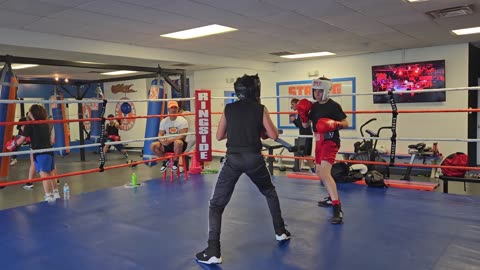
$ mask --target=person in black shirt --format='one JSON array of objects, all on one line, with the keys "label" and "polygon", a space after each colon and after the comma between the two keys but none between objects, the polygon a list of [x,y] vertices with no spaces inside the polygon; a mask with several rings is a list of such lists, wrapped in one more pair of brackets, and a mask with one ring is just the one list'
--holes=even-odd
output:
[{"label": "person in black shirt", "polygon": [[[119,120],[115,119],[113,114],[108,114],[109,121],[110,122],[106,124],[105,131],[105,142],[114,142],[119,141],[122,139],[119,135],[119,130],[121,126]],[[128,154],[126,149],[124,148],[123,144],[115,144],[114,147],[123,154],[125,158],[128,158]],[[111,145],[105,145],[103,150],[105,158],[108,151]]]},{"label": "person in black shirt", "polygon": [[[49,124],[43,123],[45,124],[29,124],[24,126],[24,132],[15,142],[16,146],[23,144],[28,136],[30,139],[31,149],[35,150],[40,149],[47,149],[52,148],[51,137],[51,131]],[[34,153],[33,155],[33,159],[36,171],[42,177],[55,176],[55,165],[53,152],[49,151],[48,152]],[[52,202],[60,197],[58,189],[57,181],[55,180],[43,180],[43,186],[45,193],[45,200],[48,202]],[[47,113],[44,107],[34,103],[29,110],[29,116],[31,120],[47,120]]]},{"label": "person in black shirt", "polygon": [[280,205],[275,187],[272,183],[270,174],[261,153],[261,139],[270,138],[274,140],[278,138],[278,131],[270,118],[269,112],[264,105],[260,104],[260,81],[257,75],[253,76],[245,76],[237,79],[234,85],[235,92],[239,100],[226,106],[217,130],[216,137],[219,141],[227,139],[227,154],[217,180],[209,208],[209,225],[208,248],[196,254],[196,261],[207,264],[216,264],[222,262],[220,247],[220,237],[222,214],[232,195],[236,184],[240,176],[244,173],[248,176],[266,198],[273,221],[277,241],[283,241],[290,238],[290,234],[286,229],[281,213]]},{"label": "person in black shirt", "polygon": [[[290,115],[290,120],[298,129],[299,127],[299,135],[313,135],[312,128],[310,127],[304,128],[301,121],[299,117],[294,115]],[[303,147],[303,156],[309,158],[311,158],[312,149],[312,145],[313,139],[311,138],[299,138],[299,142],[300,141],[304,142]],[[315,173],[315,164],[314,160],[308,158],[307,163],[313,173]],[[293,110],[297,110],[296,108],[297,104],[299,101],[299,99],[295,98],[291,100],[291,109]]]},{"label": "person in black shirt", "polygon": [[308,127],[312,125],[316,142],[315,158],[317,174],[327,189],[329,196],[323,200],[318,202],[318,205],[324,207],[333,206],[333,216],[331,220],[331,224],[339,224],[343,223],[343,214],[337,189],[336,184],[331,174],[331,169],[340,146],[340,141],[339,130],[348,127],[348,120],[340,105],[336,102],[329,98],[332,86],[331,82],[328,78],[322,77],[312,81],[312,94],[316,102],[312,104],[306,99],[300,101],[297,106],[300,119],[301,117],[303,127]]},{"label": "person in black shirt", "polygon": [[[17,137],[18,137],[23,134],[24,125],[20,124],[19,123],[16,127],[16,128],[18,132],[16,136]],[[15,155],[13,155],[10,164],[10,166],[14,166],[18,162],[17,160],[17,156]],[[19,120],[19,122],[27,121],[27,118],[25,117],[21,117]]]}]

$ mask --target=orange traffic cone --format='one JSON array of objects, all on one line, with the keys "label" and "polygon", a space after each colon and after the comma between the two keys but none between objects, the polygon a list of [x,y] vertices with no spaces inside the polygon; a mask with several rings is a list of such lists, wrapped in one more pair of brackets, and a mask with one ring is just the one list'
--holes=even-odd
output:
[{"label": "orange traffic cone", "polygon": [[196,155],[196,151],[192,156],[192,163],[190,167],[189,172],[191,174],[201,174],[202,172],[202,168],[200,164],[197,160]]}]

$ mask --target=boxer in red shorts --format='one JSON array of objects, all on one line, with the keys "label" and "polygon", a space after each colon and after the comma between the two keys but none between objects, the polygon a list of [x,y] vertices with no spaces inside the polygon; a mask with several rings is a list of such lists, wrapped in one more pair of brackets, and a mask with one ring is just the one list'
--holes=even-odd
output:
[{"label": "boxer in red shorts", "polygon": [[332,206],[333,210],[332,224],[339,224],[343,223],[343,215],[335,181],[331,175],[331,169],[340,146],[340,141],[339,130],[348,127],[348,122],[341,106],[336,102],[329,98],[332,86],[330,79],[323,77],[312,81],[312,94],[315,101],[313,104],[306,99],[302,99],[297,105],[297,111],[304,127],[312,126],[316,143],[315,156],[316,172],[325,186],[329,194],[325,199],[318,202],[318,206],[327,207]]}]

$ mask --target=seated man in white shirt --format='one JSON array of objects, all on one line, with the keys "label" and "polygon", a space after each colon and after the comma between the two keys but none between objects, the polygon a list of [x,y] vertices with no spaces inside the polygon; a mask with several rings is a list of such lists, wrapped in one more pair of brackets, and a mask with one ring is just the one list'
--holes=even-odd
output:
[{"label": "seated man in white shirt", "polygon": [[[176,136],[164,138],[160,138],[159,141],[152,143],[150,147],[153,153],[159,157],[164,156],[166,152],[172,152],[176,154],[174,155],[179,155],[184,152],[187,146],[185,139],[187,135],[181,135],[188,132],[188,123],[186,119],[182,116],[170,115],[179,113],[179,107],[177,101],[169,101],[167,106],[168,110],[169,116],[163,119],[160,124],[159,133],[159,137],[170,135],[176,135]],[[172,166],[172,170],[176,171],[178,168],[178,157],[176,157]],[[168,165],[164,160],[162,166],[160,170],[161,172],[165,171]]]}]

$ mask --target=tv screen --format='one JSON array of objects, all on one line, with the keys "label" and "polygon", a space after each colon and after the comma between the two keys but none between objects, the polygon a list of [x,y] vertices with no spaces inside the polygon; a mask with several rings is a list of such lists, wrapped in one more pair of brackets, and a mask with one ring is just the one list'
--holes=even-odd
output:
[{"label": "tv screen", "polygon": [[[400,93],[394,95],[396,103],[417,102],[442,102],[446,101],[446,95],[445,91],[439,92],[430,92],[422,93],[422,90],[427,89],[445,88],[445,60],[431,61],[408,63],[384,65],[378,66],[372,66],[372,84],[374,92],[379,92],[394,91]],[[387,94],[384,95],[374,95],[373,98],[374,103],[389,103],[389,98]]]}]

